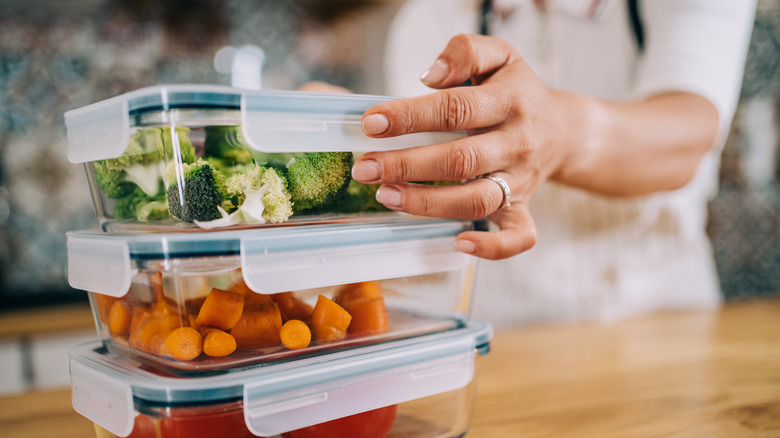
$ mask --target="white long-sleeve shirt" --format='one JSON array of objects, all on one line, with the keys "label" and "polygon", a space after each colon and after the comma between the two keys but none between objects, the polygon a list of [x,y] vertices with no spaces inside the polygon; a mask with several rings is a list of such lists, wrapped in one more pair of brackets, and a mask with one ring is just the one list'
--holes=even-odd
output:
[{"label": "white long-sleeve shirt", "polygon": [[[503,261],[479,261],[473,316],[501,325],[545,321],[598,320],[607,321],[661,308],[719,306],[721,295],[709,238],[705,232],[708,200],[716,191],[720,146],[704,158],[694,179],[682,189],[627,199],[617,199],[550,182],[543,184],[531,199],[530,209],[538,230],[538,243],[530,251]],[[718,146],[722,145],[736,106],[755,10],[755,0],[639,0],[646,45],[641,55],[637,49],[625,0],[602,0],[594,16],[583,13],[594,0],[549,0],[546,12],[538,9],[531,0],[494,0],[500,13],[490,21],[491,35],[510,41],[549,87],[612,100],[636,99],[667,91],[685,91],[699,94],[712,102],[718,110],[722,134]],[[477,32],[480,0],[409,0],[396,16],[389,33],[386,50],[387,94],[407,97],[430,92],[418,79],[420,73],[429,67],[454,34]]]}]

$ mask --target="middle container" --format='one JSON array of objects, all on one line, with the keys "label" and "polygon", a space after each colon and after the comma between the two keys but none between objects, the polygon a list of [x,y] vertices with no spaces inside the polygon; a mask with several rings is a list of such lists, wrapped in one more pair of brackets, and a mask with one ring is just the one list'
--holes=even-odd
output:
[{"label": "middle container", "polygon": [[[88,292],[99,336],[110,351],[130,357],[152,367],[179,374],[214,372],[253,364],[280,361],[342,349],[461,328],[469,319],[476,258],[454,250],[454,236],[476,227],[473,221],[400,218],[380,223],[318,225],[211,233],[111,234],[98,231],[68,232],[69,284]],[[300,320],[298,330],[282,333],[289,320]],[[308,332],[312,338],[306,343],[297,342]]]}]

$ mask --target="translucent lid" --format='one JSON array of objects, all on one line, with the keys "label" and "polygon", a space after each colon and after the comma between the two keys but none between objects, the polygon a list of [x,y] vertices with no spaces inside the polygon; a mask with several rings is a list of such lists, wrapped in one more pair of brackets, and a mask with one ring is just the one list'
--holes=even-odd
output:
[{"label": "translucent lid", "polygon": [[470,382],[474,374],[475,354],[487,352],[492,335],[491,325],[470,321],[464,327],[450,331],[260,367],[240,369],[221,374],[202,377],[173,377],[142,369],[137,363],[111,355],[98,344],[87,344],[72,349],[70,362],[73,404],[76,411],[117,435],[126,436],[131,432],[134,418],[142,406],[169,406],[218,403],[241,399],[244,403],[245,420],[250,431],[260,436],[269,436],[353,414],[461,388]]},{"label": "translucent lid", "polygon": [[74,288],[119,297],[127,292],[133,275],[137,273],[134,261],[186,257],[240,255],[242,272],[245,282],[254,292],[266,294],[366,281],[442,272],[468,267],[476,259],[454,249],[454,238],[460,233],[474,228],[474,221],[400,218],[389,222],[353,224],[334,224],[227,231],[204,233],[112,234],[95,231],[67,232],[69,284]]},{"label": "translucent lid", "polygon": [[[251,90],[209,85],[159,85],[130,92],[65,113],[65,120],[69,145],[68,156],[71,162],[78,163],[119,157],[124,152],[132,129],[147,114],[158,114],[157,122],[164,125],[206,126],[217,124],[241,125],[243,137],[252,148],[264,152],[372,151],[395,149],[446,142],[464,136],[463,132],[416,133],[392,138],[374,139],[363,134],[360,125],[362,115],[367,108],[392,98],[372,95],[319,93],[271,90]],[[222,112],[217,122],[208,111],[234,111],[233,115]]]}]

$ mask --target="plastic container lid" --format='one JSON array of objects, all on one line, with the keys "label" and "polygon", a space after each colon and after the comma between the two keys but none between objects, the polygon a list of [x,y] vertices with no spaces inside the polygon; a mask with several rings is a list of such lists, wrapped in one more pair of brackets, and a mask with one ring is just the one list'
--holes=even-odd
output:
[{"label": "plastic container lid", "polygon": [[470,321],[465,327],[450,331],[261,367],[246,368],[212,376],[187,378],[165,376],[141,369],[138,364],[112,355],[97,343],[82,345],[71,350],[72,401],[76,411],[115,434],[125,436],[131,432],[138,405],[168,406],[217,403],[243,399],[245,420],[250,431],[256,435],[269,436],[353,414],[461,388],[471,381],[474,374],[475,354],[487,352],[492,335],[491,325]]},{"label": "plastic container lid", "polygon": [[128,291],[132,277],[138,272],[131,261],[191,257],[240,255],[243,276],[248,286],[257,293],[267,294],[373,280],[404,277],[462,269],[474,262],[475,257],[454,250],[454,238],[461,232],[473,229],[473,221],[399,218],[393,221],[377,223],[312,225],[305,227],[285,227],[266,229],[224,231],[209,233],[113,234],[96,231],[67,232],[68,256],[68,277],[71,287],[121,298]]},{"label": "plastic container lid", "polygon": [[[249,90],[223,86],[182,84],[153,86],[130,92],[65,113],[65,120],[69,145],[68,154],[70,162],[79,163],[120,157],[125,149],[132,129],[131,120],[140,119],[140,115],[163,112],[159,123],[168,125],[199,126],[228,123],[241,126],[244,139],[254,149],[264,152],[378,151],[441,143],[463,137],[465,132],[444,132],[416,133],[390,138],[377,139],[368,137],[361,130],[361,116],[368,108],[391,98],[382,96],[301,92],[297,91]],[[223,110],[236,111],[235,117],[228,121],[212,122],[201,112],[168,112],[172,110]]]}]

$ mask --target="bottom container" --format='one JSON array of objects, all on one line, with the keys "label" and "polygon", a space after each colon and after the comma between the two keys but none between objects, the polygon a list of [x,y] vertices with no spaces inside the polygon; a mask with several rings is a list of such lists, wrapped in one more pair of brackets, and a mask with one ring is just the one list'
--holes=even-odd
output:
[{"label": "bottom container", "polygon": [[189,377],[170,375],[113,354],[97,343],[76,347],[71,352],[71,369],[73,405],[76,411],[94,422],[97,437],[170,438],[272,437],[295,438],[354,437],[361,438],[404,437],[457,437],[465,435],[470,424],[479,355],[487,353],[492,333],[489,325],[470,321],[466,326],[446,332],[332,353],[300,358],[287,362],[244,368],[207,376]]}]

